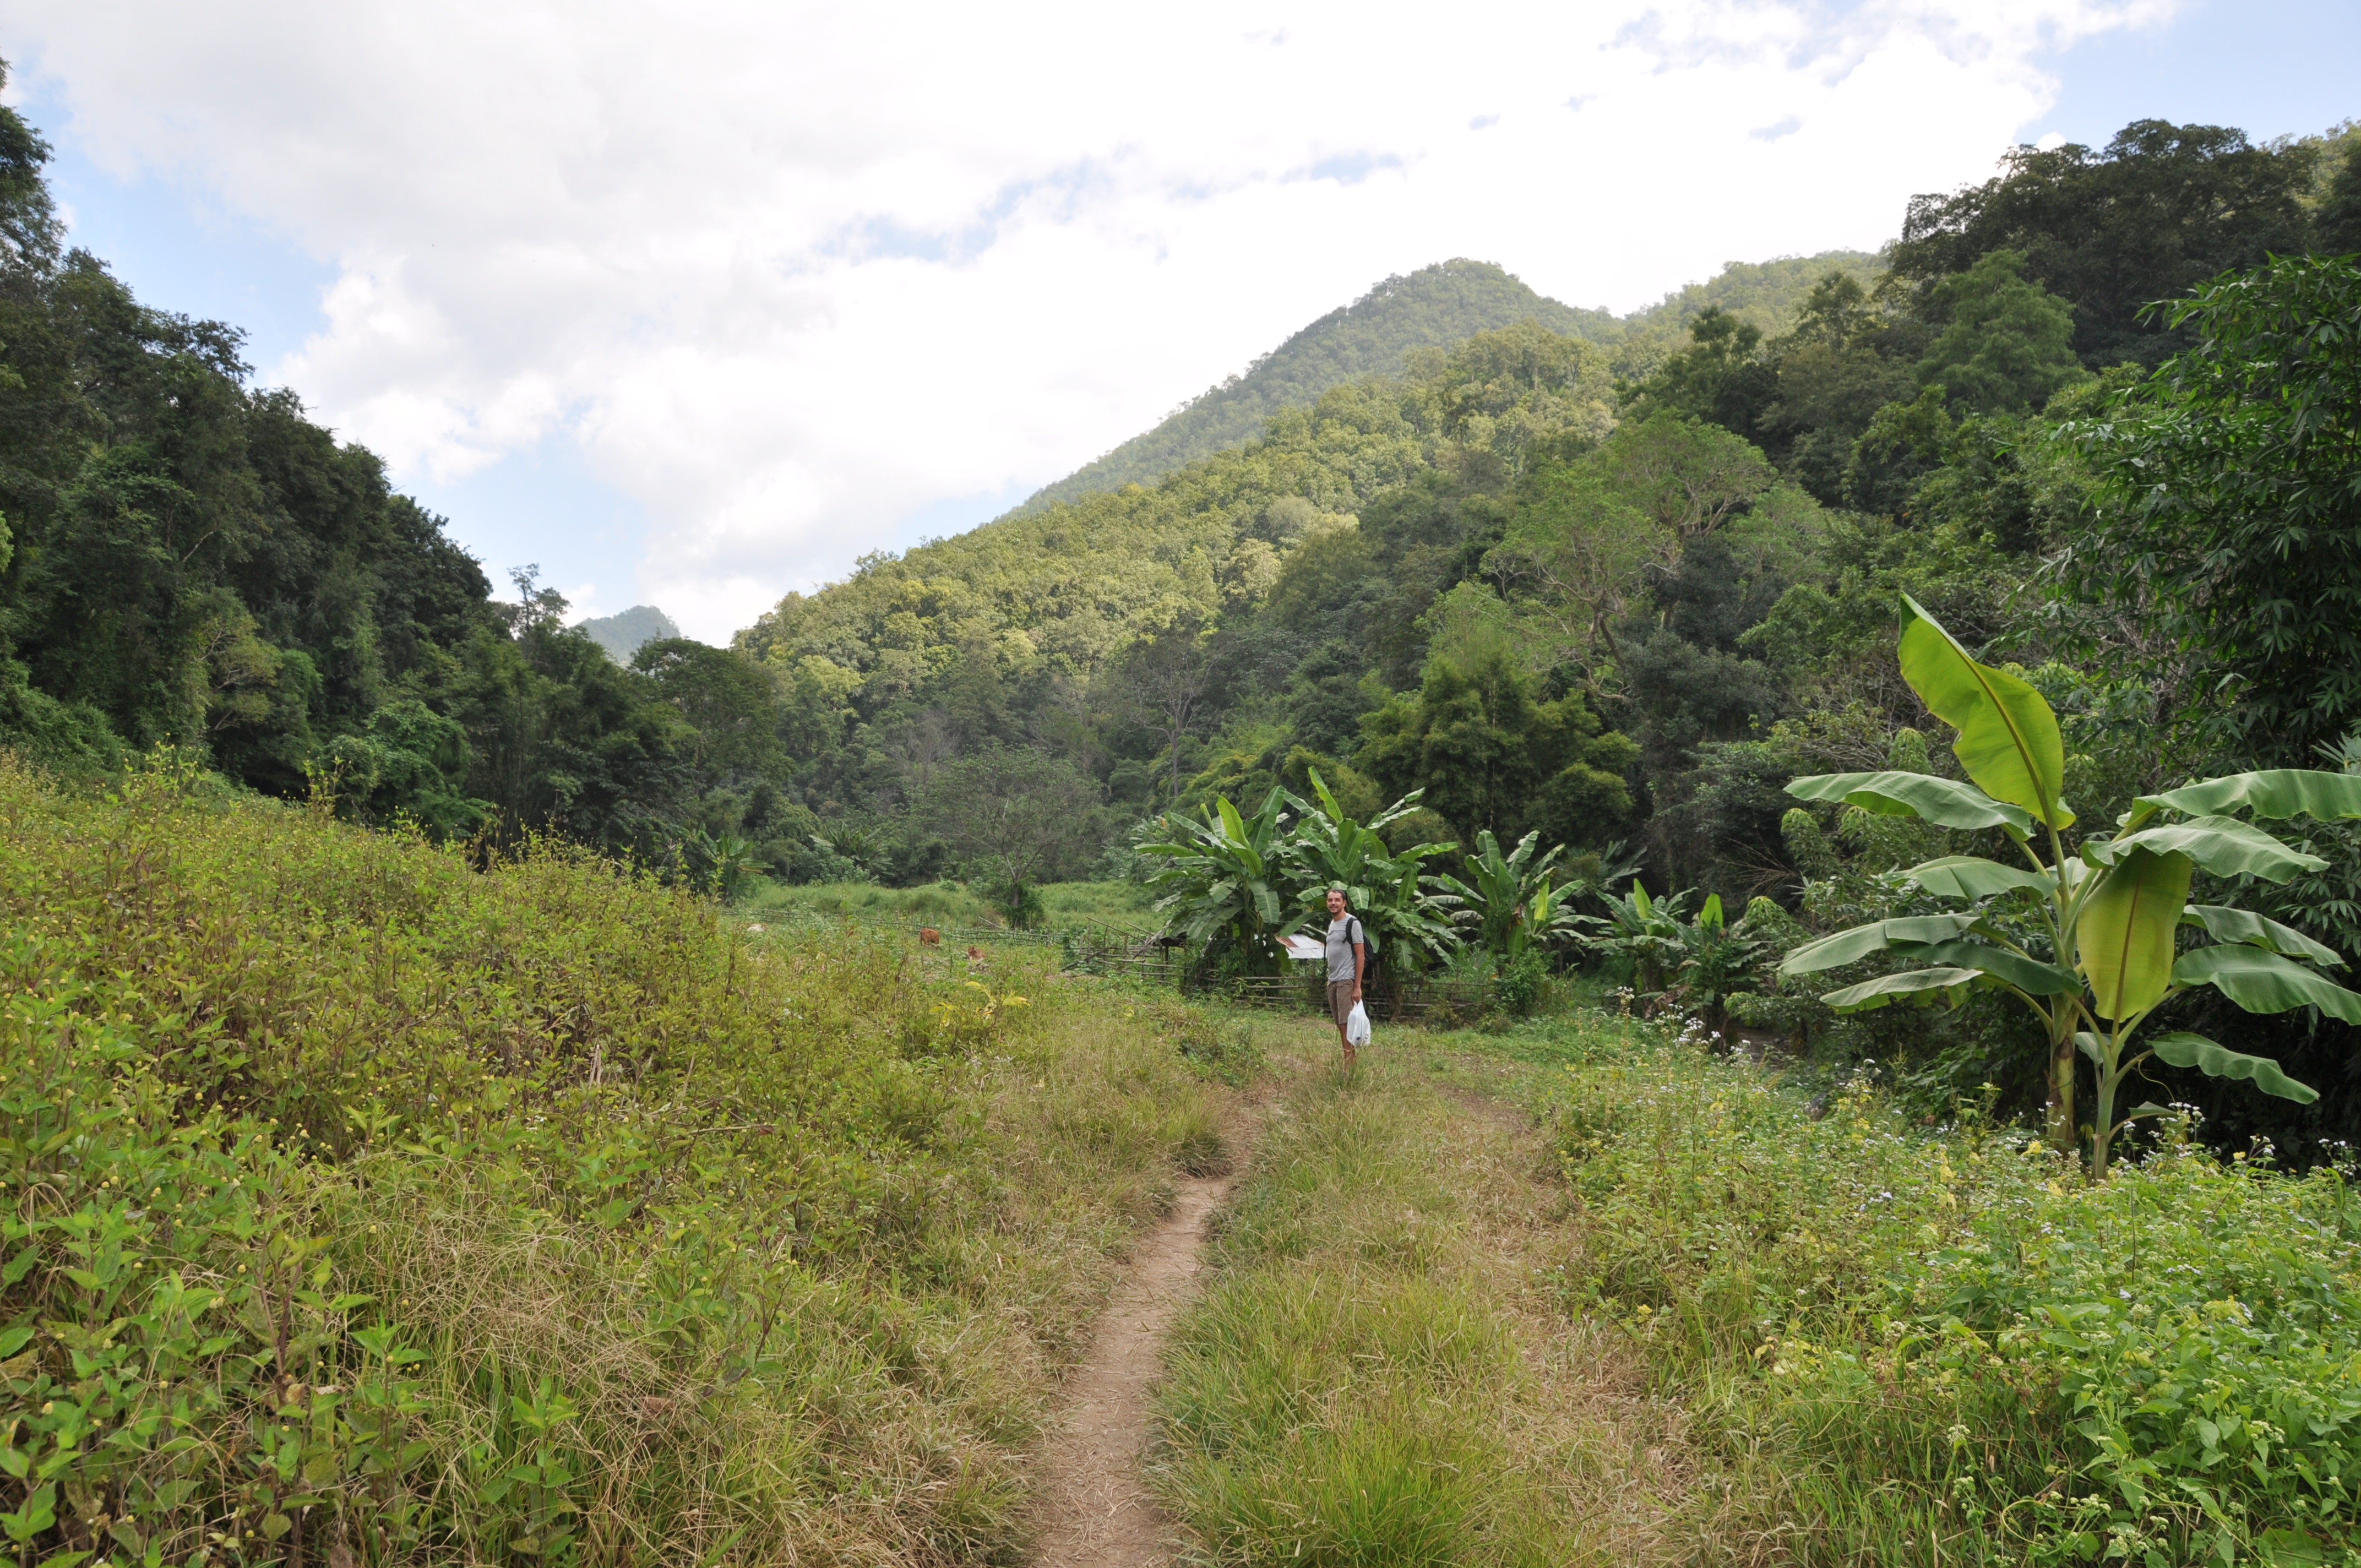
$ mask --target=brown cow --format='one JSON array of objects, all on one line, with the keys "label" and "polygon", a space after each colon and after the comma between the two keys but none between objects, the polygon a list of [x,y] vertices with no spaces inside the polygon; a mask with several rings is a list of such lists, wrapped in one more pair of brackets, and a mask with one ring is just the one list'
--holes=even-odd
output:
[{"label": "brown cow", "polygon": [[940,940],[940,932],[935,927],[922,927],[919,932],[919,939],[923,945],[939,945]]}]

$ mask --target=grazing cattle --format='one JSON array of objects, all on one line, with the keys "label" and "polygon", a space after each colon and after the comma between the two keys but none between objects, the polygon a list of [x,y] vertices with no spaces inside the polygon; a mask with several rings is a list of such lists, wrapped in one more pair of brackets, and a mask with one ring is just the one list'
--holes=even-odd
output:
[{"label": "grazing cattle", "polygon": [[940,940],[940,933],[936,927],[922,927],[918,934],[922,945],[939,945]]}]

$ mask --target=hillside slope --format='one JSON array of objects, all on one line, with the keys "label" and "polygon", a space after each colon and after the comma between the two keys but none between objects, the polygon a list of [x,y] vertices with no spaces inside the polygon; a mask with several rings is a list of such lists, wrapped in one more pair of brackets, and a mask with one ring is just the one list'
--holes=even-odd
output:
[{"label": "hillside slope", "polygon": [[1555,333],[1606,343],[1619,334],[1620,323],[1605,310],[1577,310],[1543,296],[1496,265],[1457,258],[1382,281],[1359,299],[1312,322],[1237,375],[1188,402],[1160,423],[1033,495],[1018,510],[1028,511],[1134,483],[1150,483],[1190,464],[1259,436],[1268,419],[1283,407],[1309,407],[1329,389],[1369,375],[1398,375],[1415,348],[1447,348],[1478,334],[1530,319]]},{"label": "hillside slope", "polygon": [[1718,307],[1755,325],[1769,338],[1793,330],[1800,309],[1814,284],[1832,271],[1842,271],[1872,289],[1883,270],[1880,256],[1870,252],[1837,249],[1805,257],[1786,257],[1758,263],[1730,261],[1714,279],[1673,291],[1656,304],[1622,318],[1617,355],[1619,371],[1627,375],[1643,373],[1654,359],[1678,346],[1690,323],[1709,307]]},{"label": "hillside slope", "polygon": [[1642,375],[1678,344],[1689,323],[1711,305],[1742,316],[1770,335],[1787,331],[1812,283],[1834,269],[1872,282],[1880,268],[1876,255],[1834,249],[1810,257],[1729,263],[1714,279],[1669,292],[1660,302],[1620,319],[1600,309],[1576,309],[1542,295],[1494,264],[1457,258],[1382,280],[1359,300],[1317,319],[1237,375],[1185,404],[1160,423],[1038,491],[1016,510],[1019,514],[1131,484],[1146,484],[1259,435],[1268,417],[1284,407],[1311,407],[1326,391],[1368,375],[1400,375],[1415,348],[1451,348],[1477,334],[1531,320],[1554,332],[1608,347],[1618,375]]}]

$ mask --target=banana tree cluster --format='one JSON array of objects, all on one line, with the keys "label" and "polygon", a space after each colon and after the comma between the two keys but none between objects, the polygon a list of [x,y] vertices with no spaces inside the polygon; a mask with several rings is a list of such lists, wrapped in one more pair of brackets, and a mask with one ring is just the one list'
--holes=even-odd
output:
[{"label": "banana tree cluster", "polygon": [[1191,940],[1232,944],[1250,968],[1275,968],[1279,961],[1278,938],[1315,922],[1325,925],[1325,890],[1344,886],[1351,909],[1362,921],[1373,963],[1397,971],[1422,953],[1444,957],[1457,941],[1453,917],[1456,898],[1432,891],[1435,879],[1422,872],[1425,860],[1455,848],[1450,843],[1422,843],[1395,853],[1378,831],[1418,808],[1424,792],[1414,792],[1365,825],[1347,817],[1315,769],[1310,775],[1316,804],[1274,786],[1254,817],[1245,817],[1227,797],[1218,797],[1200,818],[1174,814],[1164,818],[1166,840],[1140,844],[1140,853],[1162,856],[1169,863],[1148,880],[1165,894],[1155,905],[1171,928]]},{"label": "banana tree cluster", "polygon": [[1399,971],[1421,954],[1440,959],[1459,942],[1453,919],[1456,899],[1432,890],[1447,880],[1425,873],[1423,861],[1457,848],[1451,842],[1419,843],[1397,853],[1389,850],[1378,830],[1420,808],[1424,791],[1415,791],[1366,824],[1356,823],[1345,813],[1317,771],[1307,770],[1317,804],[1287,795],[1300,812],[1292,858],[1301,918],[1306,924],[1326,924],[1325,894],[1332,885],[1345,887],[1349,907],[1362,921],[1372,961],[1382,970]]},{"label": "banana tree cluster", "polygon": [[1220,938],[1234,942],[1251,963],[1276,953],[1276,939],[1301,922],[1288,917],[1281,856],[1291,837],[1285,830],[1284,791],[1274,787],[1253,817],[1247,817],[1225,796],[1219,797],[1201,819],[1175,813],[1164,817],[1165,839],[1139,844],[1138,852],[1161,858],[1168,862],[1146,882],[1164,893],[1154,907],[1167,916],[1167,927],[1196,943]]},{"label": "banana tree cluster", "polygon": [[[2269,1059],[2234,1051],[2188,1030],[2140,1034],[2157,1010],[2182,992],[2208,985],[2247,1012],[2276,1013],[2308,1006],[2361,1024],[2361,997],[2323,976],[2315,965],[2341,966],[2339,954],[2289,927],[2236,907],[2188,902],[2194,872],[2280,883],[2325,864],[2254,825],[2259,821],[2361,817],[2361,775],[2279,769],[2217,777],[2137,799],[2112,834],[2067,839],[2077,819],[2063,799],[2064,749],[2056,717],[2037,692],[2014,674],[1980,663],[1906,596],[1899,653],[1903,674],[1930,710],[1959,732],[1952,750],[1970,783],[1896,771],[1822,775],[1794,780],[1790,794],[1962,830],[1997,830],[2023,855],[2023,866],[1971,856],[1942,856],[1907,872],[1925,891],[1960,906],[1955,912],[1874,922],[1800,946],[1781,965],[1790,977],[1828,970],[1886,951],[1919,965],[1827,993],[1820,1000],[1842,1013],[1908,1002],[1957,1003],[1971,988],[1998,988],[2016,997],[2039,1018],[2048,1041],[2047,1135],[2061,1148],[2077,1144],[2077,1056],[2091,1061],[2096,1084],[2090,1131],[2092,1174],[2103,1177],[2114,1140],[2133,1119],[2163,1112],[2152,1104],[2118,1113],[2125,1083],[2151,1057],[2304,1103],[2318,1097]],[[2183,950],[2184,931],[2206,939]]]},{"label": "banana tree cluster", "polygon": [[1492,830],[1483,829],[1477,834],[1477,852],[1467,860],[1468,882],[1444,875],[1434,880],[1458,900],[1483,948],[1510,964],[1534,944],[1543,945],[1573,935],[1588,917],[1576,915],[1571,902],[1586,886],[1554,885],[1563,845],[1538,852],[1539,833],[1528,832],[1512,850],[1504,855]]}]

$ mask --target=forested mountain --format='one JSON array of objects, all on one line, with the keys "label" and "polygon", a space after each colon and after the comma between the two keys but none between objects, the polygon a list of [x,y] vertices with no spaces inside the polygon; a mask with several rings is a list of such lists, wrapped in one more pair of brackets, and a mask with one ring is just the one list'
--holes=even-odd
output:
[{"label": "forested mountain", "polygon": [[1255,361],[1248,368],[1191,400],[1154,427],[1036,493],[1018,510],[1026,511],[1129,484],[1151,482],[1197,459],[1237,445],[1259,434],[1266,420],[1283,408],[1309,406],[1333,387],[1366,376],[1397,374],[1416,349],[1449,346],[1482,332],[1532,320],[1555,333],[1598,338],[1616,334],[1620,325],[1607,311],[1578,311],[1541,295],[1496,265],[1460,258],[1383,280],[1358,300],[1319,318]]},{"label": "forested mountain", "polygon": [[1839,249],[1755,263],[1730,261],[1713,279],[1672,291],[1657,303],[1620,320],[1614,334],[1595,338],[1614,347],[1619,372],[1626,375],[1645,374],[1658,359],[1680,346],[1693,321],[1708,310],[1717,310],[1773,336],[1792,330],[1813,288],[1832,272],[1840,273],[1872,290],[1883,273],[1880,257],[1868,252]]},{"label": "forested mountain", "polygon": [[[1740,269],[1658,308],[1686,318],[1673,352],[1642,356],[1529,323],[1406,356],[1399,374],[1356,378],[1267,420],[1263,434],[1144,486],[1064,500],[862,567],[843,584],[787,598],[736,642],[780,679],[796,778],[765,816],[884,878],[915,879],[973,856],[961,817],[983,780],[1071,801],[1050,862],[1075,872],[1144,816],[1323,775],[1356,812],[1421,788],[1427,806],[1392,831],[1471,846],[1479,830],[1642,853],[1652,885],[1774,897],[1809,921],[1839,918],[1832,904],[1907,913],[1892,872],[1956,842],[1795,807],[1784,784],[1809,772],[1952,766],[1924,737],[1940,729],[1897,675],[1893,641],[1905,592],[1987,657],[2013,661],[2066,717],[2074,809],[2104,823],[2142,790],[2257,761],[2303,762],[2360,724],[2361,656],[2332,609],[2351,597],[2355,445],[2307,435],[2273,446],[2272,419],[2348,421],[2361,395],[2269,390],[2298,372],[2269,335],[2356,309],[2352,265],[2301,258],[2352,247],[2361,152],[2331,138],[2258,148],[2233,130],[2138,124],[2103,148],[2020,154],[1994,182],[1914,203],[1891,276],[1867,275],[1861,257]],[[1843,1025],[1859,1050],[1921,1062],[1938,1098],[2026,1047],[2013,1019],[1979,1001],[1948,1024]],[[2276,912],[2348,950],[2361,949],[2361,854],[2278,905]],[[2214,421],[2251,407],[2248,445],[2206,447]],[[2185,473],[2190,495],[2163,511],[2142,475]],[[2215,596],[2224,558],[2248,564],[2235,606]],[[790,834],[771,853],[792,874],[818,874]],[[2227,388],[2195,424],[2195,387]],[[2257,542],[2222,557],[2223,529]]]},{"label": "forested mountain", "polygon": [[681,634],[675,623],[658,608],[645,605],[631,607],[612,616],[588,618],[577,623],[577,629],[606,651],[618,663],[628,663],[642,646],[655,641],[679,638]]},{"label": "forested mountain", "polygon": [[1191,462],[1255,438],[1279,409],[1309,407],[1332,388],[1363,377],[1399,375],[1418,348],[1449,348],[1477,334],[1528,322],[1609,348],[1609,365],[1620,375],[1642,368],[1672,348],[1696,314],[1716,307],[1768,332],[1785,331],[1812,284],[1832,268],[1873,281],[1877,258],[1862,252],[1829,251],[1808,258],[1788,258],[1763,263],[1731,262],[1713,280],[1675,291],[1657,304],[1620,319],[1603,310],[1577,310],[1539,294],[1495,265],[1461,258],[1384,280],[1359,300],[1312,323],[1237,376],[1195,398],[1156,426],[1028,498],[1020,512],[1159,478]]}]

